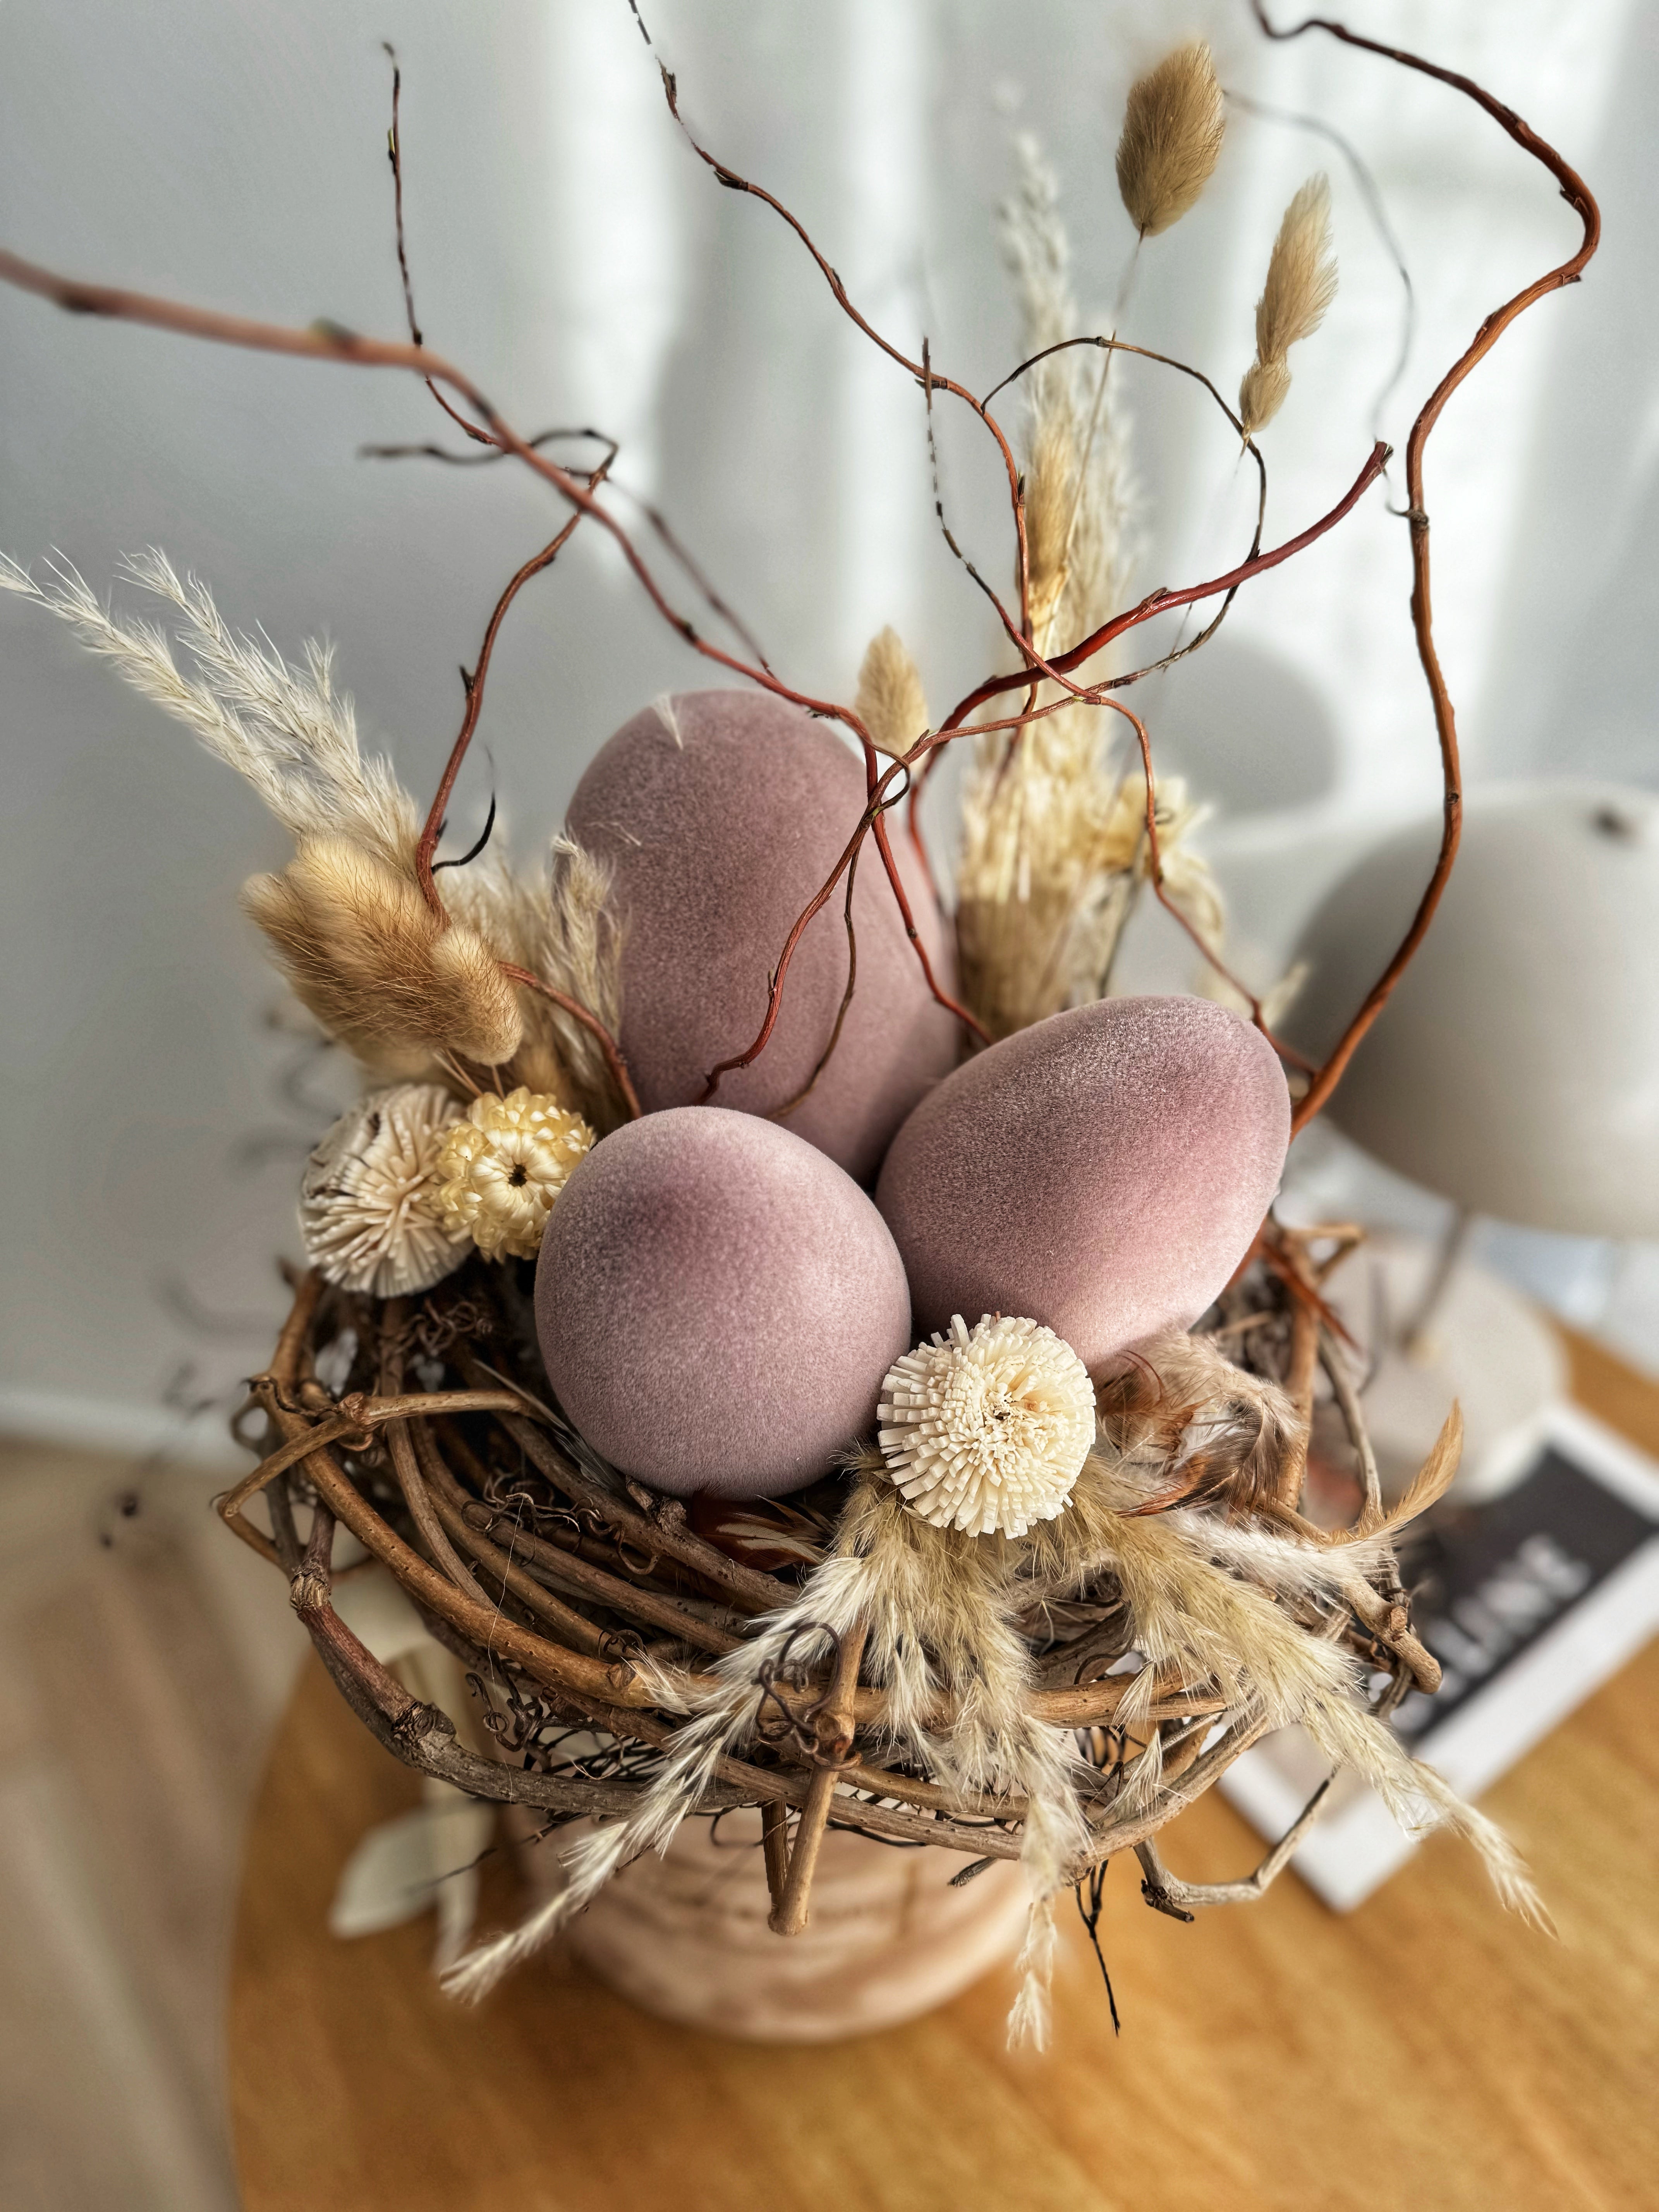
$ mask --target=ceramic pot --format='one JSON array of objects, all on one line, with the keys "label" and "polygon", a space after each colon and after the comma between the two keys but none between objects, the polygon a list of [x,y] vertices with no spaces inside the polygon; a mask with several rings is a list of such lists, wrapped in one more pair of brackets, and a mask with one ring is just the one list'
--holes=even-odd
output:
[{"label": "ceramic pot", "polygon": [[[570,1949],[600,1979],[644,2010],[676,2022],[744,2039],[772,2043],[824,2043],[887,2028],[941,2005],[1013,1954],[1024,1936],[1028,1892],[1018,1865],[998,1860],[960,1890],[949,1885],[965,1863],[959,1855],[933,1848],[899,1849],[834,1829],[823,1838],[806,1929],[787,1939],[771,1933],[758,1811],[748,1808],[712,1822],[686,1820],[665,1856],[647,1851],[623,1870],[569,1928]],[[550,1838],[528,1854],[527,1873],[542,1892],[559,1878]]]}]

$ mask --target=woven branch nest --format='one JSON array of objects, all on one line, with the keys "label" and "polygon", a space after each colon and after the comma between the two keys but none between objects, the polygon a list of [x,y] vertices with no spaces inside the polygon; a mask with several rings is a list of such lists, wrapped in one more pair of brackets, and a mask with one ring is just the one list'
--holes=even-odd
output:
[{"label": "woven branch nest", "polygon": [[[800,1599],[802,1574],[830,1548],[845,1477],[787,1500],[718,1509],[652,1492],[605,1467],[552,1407],[514,1272],[477,1262],[419,1300],[374,1301],[303,1276],[269,1369],[250,1386],[268,1426],[261,1464],[219,1504],[229,1527],[289,1577],[291,1600],[346,1701],[378,1740],[404,1763],[481,1799],[536,1807],[551,1824],[635,1813],[684,1713],[699,1710],[713,1662],[740,1649],[769,1615]],[[761,1717],[742,1756],[722,1757],[693,1813],[761,1807],[777,1929],[804,1926],[816,1844],[826,1821],[896,1844],[944,1845],[980,1865],[1022,1855],[1024,1800],[963,1789],[869,1750],[888,1692],[854,1675],[858,1645],[827,1629],[800,1632],[762,1680]],[[1112,1855],[1137,1850],[1147,1901],[1170,1912],[1258,1896],[1288,1860],[1318,1800],[1253,1872],[1234,1883],[1188,1886],[1164,1869],[1153,1839],[1266,1730],[1260,1705],[1216,1682],[1142,1681],[1132,1729],[1121,1725],[1137,1625],[1109,1576],[1079,1600],[1021,1623],[1030,1650],[1027,1717],[1079,1734],[1092,1763],[1082,1796],[1089,1853],[1071,1878],[1097,1878]],[[1374,1462],[1307,1254],[1309,1241],[1285,1237],[1277,1266],[1255,1265],[1207,1320],[1231,1345],[1248,1344],[1257,1371],[1287,1377],[1310,1405],[1322,1356],[1344,1423],[1361,1528],[1382,1523]],[[392,1573],[433,1633],[466,1668],[497,1758],[466,1750],[452,1717],[410,1696],[334,1610],[333,1582],[375,1559]],[[1387,1678],[1371,1709],[1386,1713],[1411,1686],[1435,1687],[1439,1670],[1413,1633],[1391,1549],[1376,1544],[1340,1618],[1311,1603],[1303,1625]],[[1231,1519],[1299,1527],[1307,1429]],[[1152,1790],[1125,1780],[1154,1736],[1159,1779]],[[245,1516],[256,1492],[268,1502],[270,1537]],[[336,1567],[342,1531],[365,1556]]]}]

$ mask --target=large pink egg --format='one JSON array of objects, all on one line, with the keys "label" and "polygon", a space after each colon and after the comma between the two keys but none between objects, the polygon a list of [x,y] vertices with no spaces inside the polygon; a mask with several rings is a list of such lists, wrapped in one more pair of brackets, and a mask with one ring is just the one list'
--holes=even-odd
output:
[{"label": "large pink egg", "polygon": [[1278,1060],[1261,1035],[1233,1013],[1185,996],[1114,999],[1059,1014],[991,1047],[940,1084],[909,1117],[889,1151],[876,1195],[908,1269],[918,1333],[997,1311],[1032,1318],[1057,1332],[1092,1371],[1157,1331],[1190,1325],[1223,1288],[1249,1246],[1279,1185],[1289,1139],[1290,1100]]},{"label": "large pink egg", "polygon": [[791,1491],[829,1472],[842,1452],[872,1431],[880,1383],[911,1340],[909,1298],[902,1261],[876,1206],[824,1153],[773,1122],[719,1109],[675,1109],[642,1117],[607,1136],[574,1169],[549,1217],[535,1279],[538,1328],[548,1376],[569,1419],[599,1453],[624,1472],[667,1492],[755,1498]]},{"label": "large pink egg", "polygon": [[[765,1016],[769,976],[795,920],[832,871],[866,804],[863,763],[829,726],[763,692],[713,691],[680,695],[633,718],[605,744],[580,780],[568,815],[570,835],[615,867],[613,903],[624,920],[622,1045],[646,1111],[698,1103],[713,1066],[750,1046]],[[857,958],[855,992],[833,1056],[787,1125],[861,1181],[871,1179],[897,1125],[957,1058],[959,1024],[932,999],[872,840],[858,859],[853,907]],[[755,1065],[724,1076],[712,1103],[753,1114],[770,1114],[804,1091],[834,1030],[848,972],[843,882],[805,931],[790,965],[776,1030]],[[896,820],[890,834],[920,935],[943,989],[954,991],[954,964],[944,922]]]}]

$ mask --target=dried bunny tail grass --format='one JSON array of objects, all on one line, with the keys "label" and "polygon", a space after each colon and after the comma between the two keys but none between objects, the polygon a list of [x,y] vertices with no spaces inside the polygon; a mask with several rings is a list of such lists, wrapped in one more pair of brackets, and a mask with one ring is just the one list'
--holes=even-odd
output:
[{"label": "dried bunny tail grass", "polygon": [[[622,927],[609,902],[612,871],[566,835],[553,839],[547,876],[538,884],[520,877],[503,861],[447,876],[445,896],[452,914],[477,932],[500,956],[538,975],[547,983],[592,1013],[614,1036],[620,1030]],[[580,1113],[603,1135],[625,1116],[601,1049],[588,1030],[538,993],[521,992],[518,1000],[525,1036],[503,1076]]]},{"label": "dried bunny tail grass", "polygon": [[418,826],[417,811],[386,762],[362,757],[350,701],[332,691],[330,651],[308,641],[303,672],[289,668],[273,647],[239,637],[225,625],[206,587],[191,575],[181,580],[162,552],[153,550],[123,564],[131,580],[171,604],[181,614],[180,639],[200,672],[187,677],[175,661],[172,641],[156,624],[118,619],[103,607],[71,564],[54,562],[51,585],[40,584],[15,562],[0,555],[0,586],[32,600],[70,625],[87,649],[111,662],[134,689],[186,724],[211,752],[246,777],[275,817],[296,836],[349,836],[391,866],[409,870]]},{"label": "dried bunny tail grass", "polygon": [[1257,359],[1242,378],[1239,392],[1239,415],[1246,435],[1253,436],[1276,416],[1288,395],[1292,380],[1288,364],[1282,357],[1265,362]]},{"label": "dried bunny tail grass", "polygon": [[1215,168],[1225,132],[1225,104],[1207,43],[1194,40],[1172,52],[1131,86],[1116,155],[1116,173],[1122,203],[1142,238],[1158,235],[1187,213],[1197,201]]},{"label": "dried bunny tail grass", "polygon": [[302,837],[295,859],[280,875],[252,878],[242,889],[243,907],[266,934],[296,994],[326,1030],[372,1068],[391,1073],[417,1074],[444,1053],[490,1066],[508,1060],[518,1048],[523,1027],[515,996],[491,951],[472,929],[432,913],[410,878],[343,837]]},{"label": "dried bunny tail grass", "polygon": [[1272,251],[1264,290],[1255,309],[1256,359],[1240,386],[1240,412],[1246,434],[1252,434],[1277,415],[1291,382],[1286,358],[1289,347],[1312,335],[1320,325],[1337,290],[1338,271],[1331,242],[1330,195],[1328,176],[1318,172],[1298,190],[1285,211]]},{"label": "dried bunny tail grass", "polygon": [[1051,643],[1057,616],[1071,578],[1071,550],[1073,521],[1080,504],[1079,496],[1079,453],[1077,428],[1067,411],[1055,410],[1039,416],[1033,425],[1026,489],[1026,522],[1028,593],[1034,641],[1041,652]]},{"label": "dried bunny tail grass", "polygon": [[860,671],[854,707],[878,749],[891,757],[902,757],[931,726],[927,704],[921,675],[897,632],[890,624],[878,632],[867,647]]}]

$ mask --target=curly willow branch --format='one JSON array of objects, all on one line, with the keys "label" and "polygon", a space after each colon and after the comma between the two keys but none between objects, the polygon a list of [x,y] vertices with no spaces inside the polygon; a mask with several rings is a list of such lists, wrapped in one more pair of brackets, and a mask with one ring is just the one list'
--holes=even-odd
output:
[{"label": "curly willow branch", "polygon": [[1579,250],[1486,317],[1471,343],[1437,384],[1413,422],[1406,449],[1407,515],[1411,528],[1413,581],[1410,609],[1420,659],[1430,692],[1443,764],[1443,826],[1437,864],[1404,939],[1296,1109],[1292,1128],[1302,1128],[1327,1103],[1361,1040],[1381,1012],[1428,930],[1450,874],[1462,835],[1461,769],[1455,714],[1433,635],[1431,590],[1430,524],[1424,501],[1423,461],[1427,441],[1449,398],[1518,316],[1547,294],[1577,282],[1600,243],[1601,221],[1598,205],[1581,176],[1517,114],[1471,79],[1410,52],[1362,36],[1331,18],[1310,17],[1293,27],[1274,29],[1261,0],[1251,0],[1253,12],[1265,36],[1279,42],[1316,30],[1447,85],[1476,102],[1525,151],[1547,168],[1583,225]]}]

